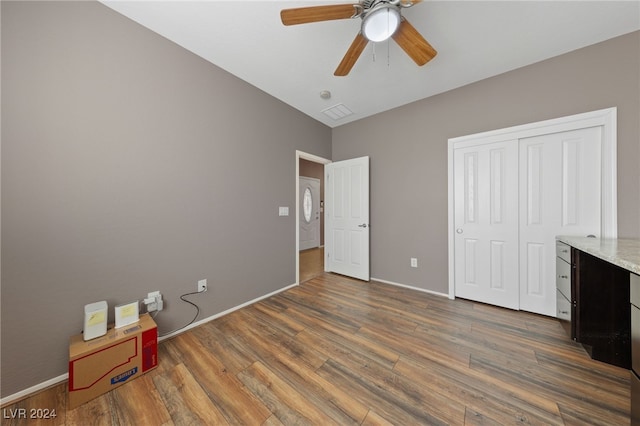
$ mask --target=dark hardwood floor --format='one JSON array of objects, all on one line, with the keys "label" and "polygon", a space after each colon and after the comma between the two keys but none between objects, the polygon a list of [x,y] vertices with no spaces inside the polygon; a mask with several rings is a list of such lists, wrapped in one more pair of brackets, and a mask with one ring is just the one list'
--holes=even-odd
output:
[{"label": "dark hardwood floor", "polygon": [[629,371],[590,359],[581,347],[569,339],[556,319],[459,300],[453,300],[375,282],[367,283],[331,274],[324,274],[297,287],[189,331],[159,344],[159,368],[73,410],[66,410],[66,384],[62,384],[3,409],[56,408],[58,417],[44,422],[3,419],[3,424],[132,425],[206,425],[229,424],[266,425],[318,424],[409,425],[425,424],[478,425],[629,425]]}]

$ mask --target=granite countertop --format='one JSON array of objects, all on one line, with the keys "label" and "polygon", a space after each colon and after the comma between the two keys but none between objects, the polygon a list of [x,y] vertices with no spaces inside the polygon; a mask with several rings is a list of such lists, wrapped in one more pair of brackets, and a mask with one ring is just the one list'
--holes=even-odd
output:
[{"label": "granite countertop", "polygon": [[640,275],[640,239],[612,239],[564,236],[557,236],[556,239],[582,251]]}]

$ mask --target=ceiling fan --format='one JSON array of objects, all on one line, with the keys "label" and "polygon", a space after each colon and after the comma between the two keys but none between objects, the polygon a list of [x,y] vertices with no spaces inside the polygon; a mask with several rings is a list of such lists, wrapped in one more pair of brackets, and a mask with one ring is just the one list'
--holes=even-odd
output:
[{"label": "ceiling fan", "polygon": [[437,52],[407,20],[401,14],[402,9],[410,7],[420,2],[422,0],[364,0],[355,4],[345,4],[327,5],[285,9],[281,11],[281,19],[284,26],[332,20],[361,18],[362,22],[360,31],[356,36],[334,73],[337,76],[345,76],[349,73],[369,41],[376,42],[383,41],[391,37],[420,67],[436,56]]}]

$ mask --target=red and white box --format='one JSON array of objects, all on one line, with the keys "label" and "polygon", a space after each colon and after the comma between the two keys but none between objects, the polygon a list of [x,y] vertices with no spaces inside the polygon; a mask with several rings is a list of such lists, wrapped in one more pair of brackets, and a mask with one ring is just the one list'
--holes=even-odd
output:
[{"label": "red and white box", "polygon": [[122,385],[144,374],[157,366],[157,345],[158,341],[157,326],[153,320],[148,314],[140,315],[139,321],[129,326],[115,329],[112,325],[105,336],[84,342],[82,334],[74,336],[70,339],[69,356],[69,409],[73,409],[90,400]]}]

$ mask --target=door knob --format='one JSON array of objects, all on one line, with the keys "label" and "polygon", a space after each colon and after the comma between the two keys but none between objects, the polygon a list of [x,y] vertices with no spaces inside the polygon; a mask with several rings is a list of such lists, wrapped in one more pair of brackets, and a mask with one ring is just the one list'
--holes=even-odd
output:
[{"label": "door knob", "polygon": [[357,226],[363,228],[364,228],[368,227],[367,226],[366,222],[365,224],[361,224]]},{"label": "door knob", "polygon": [[457,228],[456,231],[456,233],[461,234],[463,233],[463,229],[461,228]]}]

